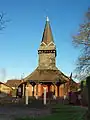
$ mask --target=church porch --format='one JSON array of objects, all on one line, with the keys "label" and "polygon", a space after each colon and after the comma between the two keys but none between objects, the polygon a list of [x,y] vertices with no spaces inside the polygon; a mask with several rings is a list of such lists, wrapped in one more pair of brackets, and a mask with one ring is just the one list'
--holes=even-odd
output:
[{"label": "church porch", "polygon": [[21,97],[25,97],[26,86],[28,86],[28,96],[31,97],[35,97],[35,99],[38,95],[38,98],[43,98],[44,91],[44,87],[46,87],[47,98],[53,98],[54,94],[56,97],[56,98],[63,97],[65,93],[65,83],[58,83],[48,82],[42,81],[44,82],[40,81],[42,82],[35,82],[27,81],[29,82],[24,82],[19,85],[18,88],[18,89],[21,88]]}]

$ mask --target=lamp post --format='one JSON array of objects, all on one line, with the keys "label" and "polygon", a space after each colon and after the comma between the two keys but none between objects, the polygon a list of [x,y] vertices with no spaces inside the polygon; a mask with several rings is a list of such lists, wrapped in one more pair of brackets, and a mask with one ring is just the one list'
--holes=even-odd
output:
[{"label": "lamp post", "polygon": [[48,88],[44,87],[43,86],[44,92],[44,105],[46,105],[46,89]]}]

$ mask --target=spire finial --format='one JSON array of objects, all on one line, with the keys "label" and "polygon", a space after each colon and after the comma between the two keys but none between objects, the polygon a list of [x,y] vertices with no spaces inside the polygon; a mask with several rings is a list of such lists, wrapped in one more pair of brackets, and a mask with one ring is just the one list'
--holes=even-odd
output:
[{"label": "spire finial", "polygon": [[47,23],[49,20],[48,15],[46,18]]}]

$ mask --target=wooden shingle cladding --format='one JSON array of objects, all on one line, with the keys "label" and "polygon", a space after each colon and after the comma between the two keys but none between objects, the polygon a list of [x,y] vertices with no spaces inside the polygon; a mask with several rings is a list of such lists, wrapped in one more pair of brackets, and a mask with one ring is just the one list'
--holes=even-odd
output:
[{"label": "wooden shingle cladding", "polygon": [[[36,95],[36,86],[39,86],[37,87],[38,89],[38,94],[39,96],[42,95],[43,91],[43,86],[46,85],[48,90],[47,91],[49,91],[49,87],[52,86],[52,89],[50,88],[57,97],[62,96],[64,96],[65,91],[65,89],[67,93],[70,89],[69,81],[73,82],[73,84],[73,85],[77,85],[75,84],[74,83],[75,83],[72,79],[72,78],[67,76],[60,71],[56,66],[56,46],[54,42],[51,30],[50,25],[48,20],[46,20],[46,22],[43,34],[42,40],[40,46],[38,50],[38,57],[39,55],[38,61],[38,65],[36,69],[29,75],[26,77],[25,77],[23,82],[19,84],[19,87],[24,88],[23,86],[27,84],[29,88],[29,93],[31,94],[28,94],[33,96],[32,87],[34,87],[34,95]],[[23,89],[22,91],[24,91]]]},{"label": "wooden shingle cladding", "polygon": [[61,84],[62,83],[69,81],[69,78],[62,73],[62,72],[57,69],[58,70],[54,70],[46,69],[48,70],[38,69],[38,67],[33,71],[35,72],[33,72],[24,79],[26,81],[31,80],[37,82],[43,81],[44,82],[57,82],[55,81],[60,80]]},{"label": "wooden shingle cladding", "polygon": [[[50,88],[52,93],[53,91],[54,93],[53,89],[54,91],[54,84],[56,84],[58,80],[60,81],[59,92],[59,96],[62,97],[65,95],[63,94],[68,94],[68,91],[69,93],[71,88],[70,83],[72,86],[72,91],[76,91],[77,89],[77,83],[71,79],[70,78],[70,77],[65,76],[61,71],[57,69],[58,70],[49,70],[51,69],[46,70],[38,69],[38,67],[37,67],[34,72],[33,72],[25,78],[24,77],[24,82],[22,82],[19,86],[23,85],[23,84],[27,85],[25,84],[30,83],[28,84],[29,90],[29,96],[32,96],[32,82],[36,83],[35,84],[34,91],[34,96],[36,96],[36,86],[38,83],[38,96],[41,96],[43,93],[43,87],[44,85],[48,86],[48,84],[51,84]],[[55,95],[58,96],[57,91],[57,85],[55,85]],[[42,83],[44,84],[41,84]]]},{"label": "wooden shingle cladding", "polygon": [[43,34],[42,41],[40,41],[46,43],[44,44],[49,44],[50,42],[54,42],[52,33],[51,28],[49,21],[46,21],[46,22]]}]

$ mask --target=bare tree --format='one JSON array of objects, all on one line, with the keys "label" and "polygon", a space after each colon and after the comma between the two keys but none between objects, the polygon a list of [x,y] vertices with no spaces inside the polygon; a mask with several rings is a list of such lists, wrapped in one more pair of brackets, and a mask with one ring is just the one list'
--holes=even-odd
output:
[{"label": "bare tree", "polygon": [[81,51],[82,49],[81,54],[79,57],[78,57],[76,69],[75,68],[76,76],[77,78],[84,79],[84,77],[85,77],[90,74],[90,8],[88,8],[88,10],[85,15],[85,20],[83,24],[81,24],[78,32],[74,37],[73,35],[73,42],[75,46],[81,47]]},{"label": "bare tree", "polygon": [[[2,31],[5,27],[6,29],[7,22],[11,21],[6,18],[6,13],[2,12],[0,12],[0,31]],[[6,72],[5,68],[1,68],[3,69],[0,69],[0,81],[3,81],[4,82],[6,76]]]},{"label": "bare tree", "polygon": [[6,74],[6,70],[7,69],[3,68],[0,70],[0,81],[5,82]]},{"label": "bare tree", "polygon": [[0,31],[4,29],[6,27],[6,23],[10,21],[11,20],[7,20],[6,15],[6,13],[2,12],[0,12]]}]

